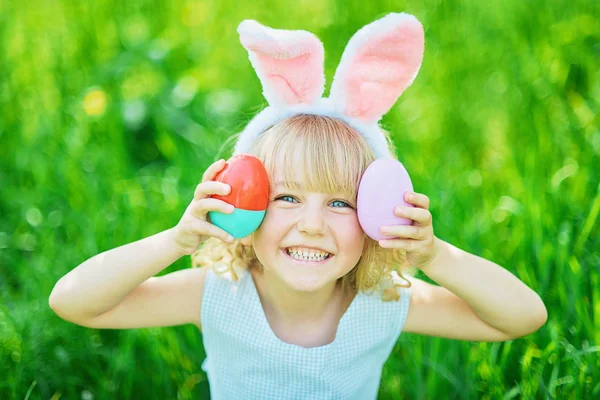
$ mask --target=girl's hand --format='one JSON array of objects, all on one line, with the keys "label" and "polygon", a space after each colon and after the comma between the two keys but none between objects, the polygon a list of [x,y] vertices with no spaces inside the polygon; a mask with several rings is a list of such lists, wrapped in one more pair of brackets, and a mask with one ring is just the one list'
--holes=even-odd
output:
[{"label": "girl's hand", "polygon": [[180,221],[174,228],[174,235],[176,244],[179,250],[185,255],[192,255],[202,243],[211,236],[230,243],[233,239],[229,234],[222,229],[210,223],[207,216],[208,211],[217,211],[222,213],[229,214],[233,212],[234,208],[233,206],[219,199],[210,198],[209,196],[214,194],[221,195],[227,195],[231,189],[229,185],[221,182],[213,181],[217,173],[222,170],[225,165],[225,160],[219,160],[208,167],[203,175],[202,182],[197,187],[194,194],[194,198],[185,211]]},{"label": "girl's hand", "polygon": [[381,233],[392,238],[378,241],[381,247],[388,248],[394,248],[406,250],[406,258],[410,265],[415,267],[421,269],[428,265],[436,256],[435,238],[432,223],[432,216],[429,211],[430,201],[426,195],[417,193],[407,192],[405,195],[405,202],[415,205],[415,207],[409,207],[400,205],[395,208],[394,212],[396,216],[413,220],[413,225],[385,225],[381,227]]}]

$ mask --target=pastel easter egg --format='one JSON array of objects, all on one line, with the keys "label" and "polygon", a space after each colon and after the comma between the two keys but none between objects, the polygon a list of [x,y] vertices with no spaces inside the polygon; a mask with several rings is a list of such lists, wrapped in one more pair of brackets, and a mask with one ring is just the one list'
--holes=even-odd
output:
[{"label": "pastel easter egg", "polygon": [[246,154],[240,154],[229,159],[223,169],[215,176],[214,180],[228,184],[231,188],[230,194],[224,196],[218,195],[210,196],[224,201],[236,207],[230,215],[219,212],[208,212],[211,223],[221,228],[237,239],[246,237],[259,227],[264,217],[268,203],[269,195],[269,181],[267,172],[262,162],[254,156]]},{"label": "pastel easter egg", "polygon": [[363,175],[360,182],[357,197],[357,213],[359,222],[362,228],[368,236],[375,240],[388,239],[392,237],[383,235],[380,231],[381,225],[412,225],[412,220],[398,217],[394,213],[394,208],[400,205],[414,207],[413,205],[404,201],[405,192],[413,191],[413,186],[409,174],[400,162],[391,158],[382,158],[376,160],[368,166]]}]

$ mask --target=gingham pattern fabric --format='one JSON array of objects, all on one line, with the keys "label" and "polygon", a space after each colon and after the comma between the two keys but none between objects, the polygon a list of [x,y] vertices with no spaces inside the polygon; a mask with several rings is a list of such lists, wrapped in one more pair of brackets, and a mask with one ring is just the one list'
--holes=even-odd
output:
[{"label": "gingham pattern fabric", "polygon": [[335,340],[331,343],[320,347],[306,348],[281,341],[270,328],[251,275],[248,271],[242,271],[237,283],[216,275],[209,268],[205,283],[201,314],[202,334],[207,357],[201,366],[209,378],[211,400],[248,399],[344,399],[376,399],[378,391],[382,368],[401,332],[409,307],[410,289],[401,287],[399,301],[382,302],[380,294],[370,295],[359,293],[352,302],[340,321]]}]

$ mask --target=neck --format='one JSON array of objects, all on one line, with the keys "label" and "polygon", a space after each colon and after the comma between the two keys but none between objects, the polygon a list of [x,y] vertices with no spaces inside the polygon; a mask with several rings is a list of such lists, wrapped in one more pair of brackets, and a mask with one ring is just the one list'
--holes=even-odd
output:
[{"label": "neck", "polygon": [[264,308],[266,313],[273,313],[282,321],[291,323],[298,322],[306,322],[317,321],[331,314],[331,310],[335,310],[341,300],[341,296],[337,296],[341,291],[341,286],[337,281],[315,292],[299,292],[290,289],[264,271],[258,271],[252,268],[250,271]]}]

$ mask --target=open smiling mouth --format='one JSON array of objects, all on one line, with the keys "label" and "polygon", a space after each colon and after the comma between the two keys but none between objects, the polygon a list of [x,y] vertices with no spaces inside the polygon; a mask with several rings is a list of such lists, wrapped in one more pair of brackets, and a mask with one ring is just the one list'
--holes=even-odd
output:
[{"label": "open smiling mouth", "polygon": [[296,262],[303,263],[323,263],[329,259],[333,257],[333,255],[329,253],[321,251],[307,252],[302,252],[296,251],[290,248],[286,248],[281,251],[288,257],[288,258]]}]

